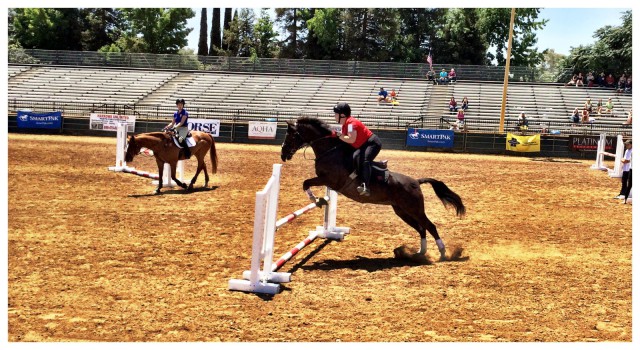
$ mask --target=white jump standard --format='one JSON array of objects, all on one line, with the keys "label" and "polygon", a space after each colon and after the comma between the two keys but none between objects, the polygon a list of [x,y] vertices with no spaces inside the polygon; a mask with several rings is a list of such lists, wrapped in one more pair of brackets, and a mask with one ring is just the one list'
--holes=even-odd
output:
[{"label": "white jump standard", "polygon": [[[114,167],[108,167],[110,171],[126,173],[148,178],[153,179],[152,184],[158,184],[159,178],[158,174],[137,170],[133,167],[126,166],[125,156],[127,147],[127,132],[126,123],[118,123],[117,130],[116,159],[116,163]],[[168,163],[164,163],[163,180],[163,187],[176,187],[177,185],[171,178],[171,169]],[[183,181],[184,169],[183,161],[178,161],[176,168],[176,176],[178,180]],[[149,155],[154,155],[151,150],[144,149],[139,152]]]},{"label": "white jump standard", "polygon": [[[282,164],[274,164],[272,175],[264,189],[256,193],[256,199],[252,250],[251,269],[243,272],[243,279],[230,279],[228,289],[233,290],[257,293],[276,294],[280,292],[280,283],[291,282],[291,273],[275,272],[301,250],[319,237],[328,239],[343,240],[345,234],[349,233],[349,228],[343,227],[336,227],[337,199],[337,193],[327,187],[327,195],[323,198],[329,203],[324,208],[324,221],[323,226],[317,226],[315,231],[309,231],[309,236],[273,263],[275,233],[277,229],[294,220],[301,215],[317,207],[316,203],[312,203],[276,221],[280,180],[280,175]],[[261,261],[263,261],[263,269],[260,270]]]},{"label": "white jump standard", "polygon": [[[598,142],[597,147],[596,161],[591,167],[591,169],[602,170],[606,170],[610,177],[618,178],[622,177],[622,165],[621,161],[624,154],[624,143],[622,135],[618,135],[617,138],[616,153],[614,154],[605,151],[606,141],[606,133],[602,133]],[[615,158],[614,168],[609,168],[604,165],[604,156]]]}]

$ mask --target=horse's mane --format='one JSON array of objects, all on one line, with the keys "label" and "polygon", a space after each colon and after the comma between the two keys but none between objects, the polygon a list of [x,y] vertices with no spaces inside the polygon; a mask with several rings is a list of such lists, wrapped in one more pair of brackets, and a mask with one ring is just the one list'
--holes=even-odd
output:
[{"label": "horse's mane", "polygon": [[326,123],[319,119],[314,117],[299,117],[297,120],[297,124],[300,125],[307,125],[317,129],[323,130],[325,135],[331,134],[332,130],[330,128]]}]

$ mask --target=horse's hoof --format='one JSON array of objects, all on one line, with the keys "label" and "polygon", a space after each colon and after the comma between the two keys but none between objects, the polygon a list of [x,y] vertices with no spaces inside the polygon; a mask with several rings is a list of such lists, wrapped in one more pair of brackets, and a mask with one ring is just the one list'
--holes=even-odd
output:
[{"label": "horse's hoof", "polygon": [[160,194],[160,190],[156,190],[152,193],[155,195],[159,195]]}]

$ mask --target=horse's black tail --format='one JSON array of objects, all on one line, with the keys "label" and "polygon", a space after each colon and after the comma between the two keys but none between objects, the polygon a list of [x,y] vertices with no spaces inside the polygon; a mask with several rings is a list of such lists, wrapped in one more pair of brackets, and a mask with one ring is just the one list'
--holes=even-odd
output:
[{"label": "horse's black tail", "polygon": [[466,213],[466,209],[464,205],[460,196],[451,190],[441,181],[430,178],[422,178],[417,180],[420,184],[429,183],[431,184],[435,192],[438,197],[442,202],[445,207],[452,206],[456,209],[456,213],[458,216],[462,216]]}]

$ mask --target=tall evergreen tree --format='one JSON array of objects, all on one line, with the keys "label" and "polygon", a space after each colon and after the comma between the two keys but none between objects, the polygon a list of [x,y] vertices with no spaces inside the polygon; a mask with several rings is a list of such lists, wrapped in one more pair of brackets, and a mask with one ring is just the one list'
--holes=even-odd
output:
[{"label": "tall evergreen tree", "polygon": [[232,20],[232,8],[225,8],[224,16],[223,31],[223,35],[222,42],[224,46],[222,47],[226,50],[229,50],[228,44],[225,44],[230,41],[225,35],[224,33],[230,29],[230,25]]},{"label": "tall evergreen tree", "polygon": [[208,52],[207,38],[208,32],[207,8],[202,8],[201,12],[200,31],[198,46],[198,50],[197,55],[202,56],[207,56]]},{"label": "tall evergreen tree", "polygon": [[221,21],[220,13],[220,8],[213,8],[212,20],[211,27],[211,35],[209,51],[209,55],[217,55],[222,48]]},{"label": "tall evergreen tree", "polygon": [[281,43],[280,57],[287,58],[300,58],[302,55],[298,43],[300,32],[298,13],[299,9],[295,8],[275,8],[275,22],[281,25],[283,32],[286,36]]}]

